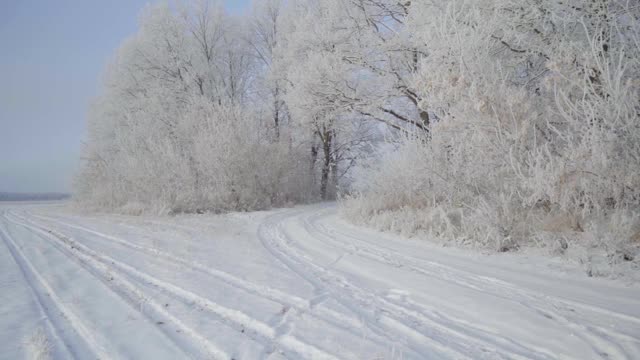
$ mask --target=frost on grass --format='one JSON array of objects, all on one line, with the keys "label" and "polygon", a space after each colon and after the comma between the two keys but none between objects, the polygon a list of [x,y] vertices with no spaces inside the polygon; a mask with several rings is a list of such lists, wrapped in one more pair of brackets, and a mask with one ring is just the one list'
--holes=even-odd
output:
[{"label": "frost on grass", "polygon": [[24,344],[28,360],[51,360],[51,346],[45,331],[41,328],[38,328],[31,336],[26,339]]}]

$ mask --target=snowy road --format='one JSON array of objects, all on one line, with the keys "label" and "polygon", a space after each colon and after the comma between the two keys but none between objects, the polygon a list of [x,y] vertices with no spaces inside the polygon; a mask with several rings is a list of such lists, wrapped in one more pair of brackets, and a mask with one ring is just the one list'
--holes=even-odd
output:
[{"label": "snowy road", "polygon": [[352,226],[339,219],[333,203],[256,213],[167,217],[77,216],[58,206],[0,204],[0,359],[32,358],[48,347],[51,359],[105,359],[481,359],[640,359],[640,287],[612,280],[587,278],[582,270],[551,259],[516,254],[482,255],[460,250],[442,248]]}]

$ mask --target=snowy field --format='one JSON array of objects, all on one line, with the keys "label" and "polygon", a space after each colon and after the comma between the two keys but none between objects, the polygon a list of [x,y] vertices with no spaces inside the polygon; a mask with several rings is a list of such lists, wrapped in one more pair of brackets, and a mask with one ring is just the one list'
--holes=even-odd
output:
[{"label": "snowy field", "polygon": [[254,213],[165,217],[81,216],[71,214],[59,205],[30,205],[0,204],[0,359],[267,359],[638,359],[640,355],[640,286],[619,280],[587,278],[583,270],[549,258],[518,254],[487,255],[439,247],[351,226],[338,218],[334,203]]}]

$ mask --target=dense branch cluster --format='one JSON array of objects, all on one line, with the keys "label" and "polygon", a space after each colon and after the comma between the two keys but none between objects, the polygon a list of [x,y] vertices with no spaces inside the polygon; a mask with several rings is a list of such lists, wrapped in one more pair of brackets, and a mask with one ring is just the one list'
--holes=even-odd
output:
[{"label": "dense branch cluster", "polygon": [[350,169],[387,131],[380,124],[405,132],[414,127],[426,130],[425,111],[420,110],[418,92],[411,84],[418,60],[416,49],[401,35],[408,13],[407,6],[377,1],[295,1],[268,0],[255,2],[251,14],[239,17],[227,15],[221,5],[206,1],[150,6],[141,15],[139,32],[122,45],[106,73],[103,92],[93,105],[89,118],[89,137],[85,150],[83,167],[76,181],[76,199],[86,206],[123,211],[187,212],[259,209],[291,202],[336,198],[338,186],[346,183]]},{"label": "dense branch cluster", "polygon": [[356,193],[345,202],[345,212],[353,220],[411,234],[422,233],[504,251],[528,245],[539,245],[565,252],[571,243],[583,243],[606,249],[616,259],[636,258],[640,241],[640,46],[640,7],[632,2],[613,0],[499,0],[476,1],[412,2],[408,23],[417,42],[426,45],[426,52],[413,79],[415,88],[419,89],[420,105],[438,119],[431,127],[429,133],[407,138],[397,150],[383,154],[382,160],[366,167],[356,181]]},{"label": "dense branch cluster", "polygon": [[450,1],[346,0],[257,0],[250,15],[239,17],[227,16],[219,5],[201,1],[192,6],[153,6],[142,14],[139,33],[123,44],[106,75],[104,92],[92,108],[84,167],[77,179],[76,197],[85,204],[110,209],[143,208],[157,211],[248,210],[291,202],[335,198],[341,186],[345,191],[343,211],[350,219],[412,234],[421,232],[503,250],[535,243],[566,249],[569,242],[582,237],[623,252],[637,235],[640,200],[640,6],[625,0],[458,0]]}]

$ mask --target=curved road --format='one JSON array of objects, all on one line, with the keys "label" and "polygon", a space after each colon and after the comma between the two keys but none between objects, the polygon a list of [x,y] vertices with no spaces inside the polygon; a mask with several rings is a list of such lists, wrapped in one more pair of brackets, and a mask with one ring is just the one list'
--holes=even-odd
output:
[{"label": "curved road", "polygon": [[79,216],[58,205],[0,205],[0,358],[109,359],[469,359],[637,359],[640,352],[640,286],[619,281],[586,277],[580,267],[564,264],[558,259],[518,254],[489,255],[439,247],[357,227],[340,220],[335,203],[245,214],[162,217],[135,217],[108,215]]}]

